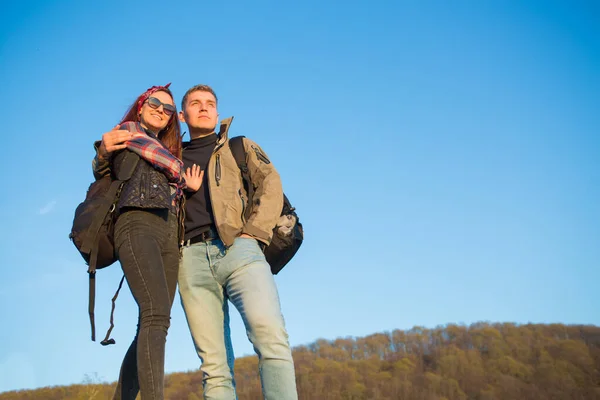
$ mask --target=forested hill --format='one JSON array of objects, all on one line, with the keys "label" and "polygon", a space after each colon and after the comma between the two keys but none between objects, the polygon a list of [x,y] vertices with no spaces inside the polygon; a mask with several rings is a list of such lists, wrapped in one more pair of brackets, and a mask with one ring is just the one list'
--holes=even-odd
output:
[{"label": "forested hill", "polygon": [[[533,324],[526,325],[477,323],[470,326],[450,325],[433,329],[416,327],[408,331],[396,330],[392,332],[378,333],[362,338],[341,338],[334,340],[318,340],[310,345],[295,347],[294,351],[299,397],[304,400],[370,399],[443,400],[559,400],[600,400],[600,327],[556,324],[549,325]],[[1,393],[0,400],[42,399],[46,400],[95,399],[111,399],[114,383],[50,387],[33,390]],[[201,376],[198,371],[169,374],[166,379],[166,400],[198,400],[202,398]],[[236,372],[239,400],[261,399],[256,356],[236,359]]]}]

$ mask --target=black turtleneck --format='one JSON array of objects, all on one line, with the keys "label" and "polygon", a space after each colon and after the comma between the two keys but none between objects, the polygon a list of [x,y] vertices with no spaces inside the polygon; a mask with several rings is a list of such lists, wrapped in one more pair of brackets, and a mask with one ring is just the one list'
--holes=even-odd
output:
[{"label": "black turtleneck", "polygon": [[185,170],[195,164],[200,166],[201,170],[205,171],[202,184],[199,190],[195,192],[190,192],[186,190],[185,223],[185,241],[207,230],[214,223],[214,219],[212,209],[209,192],[208,174],[206,172],[207,166],[216,144],[217,138],[216,133],[211,135],[195,139],[188,142],[184,142],[182,156]]}]

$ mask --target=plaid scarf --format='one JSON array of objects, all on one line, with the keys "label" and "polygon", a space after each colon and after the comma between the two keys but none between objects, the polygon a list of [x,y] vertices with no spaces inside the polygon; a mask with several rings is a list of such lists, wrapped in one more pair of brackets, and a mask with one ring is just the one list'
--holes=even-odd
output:
[{"label": "plaid scarf", "polygon": [[175,190],[175,203],[183,194],[183,190],[186,186],[185,181],[181,173],[183,168],[183,162],[177,158],[151,133],[147,133],[138,122],[126,121],[120,125],[119,129],[126,130],[134,133],[133,138],[125,142],[126,148],[135,153],[148,162],[157,170],[163,173],[167,178],[170,184]]}]

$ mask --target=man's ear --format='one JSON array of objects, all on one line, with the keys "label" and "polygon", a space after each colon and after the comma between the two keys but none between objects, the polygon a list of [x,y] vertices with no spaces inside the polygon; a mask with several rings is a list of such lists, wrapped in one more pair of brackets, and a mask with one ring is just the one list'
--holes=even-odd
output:
[{"label": "man's ear", "polygon": [[185,123],[186,122],[184,117],[184,113],[185,112],[181,111],[178,113],[178,117],[180,121],[181,122]]}]

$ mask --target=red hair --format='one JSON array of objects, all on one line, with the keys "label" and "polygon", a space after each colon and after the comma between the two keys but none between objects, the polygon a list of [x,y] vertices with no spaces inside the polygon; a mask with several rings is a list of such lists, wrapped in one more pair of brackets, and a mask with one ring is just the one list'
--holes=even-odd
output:
[{"label": "red hair", "polygon": [[[182,138],[179,120],[177,117],[177,111],[171,115],[167,124],[158,134],[158,138],[167,149],[176,157],[181,159],[182,153]],[[121,124],[127,121],[140,122],[140,118],[139,111],[144,102],[150,97],[150,95],[158,91],[162,91],[168,94],[173,100],[173,96],[171,92],[168,88],[169,84],[165,86],[154,86],[136,98],[136,99],[125,114],[120,123]]]}]

